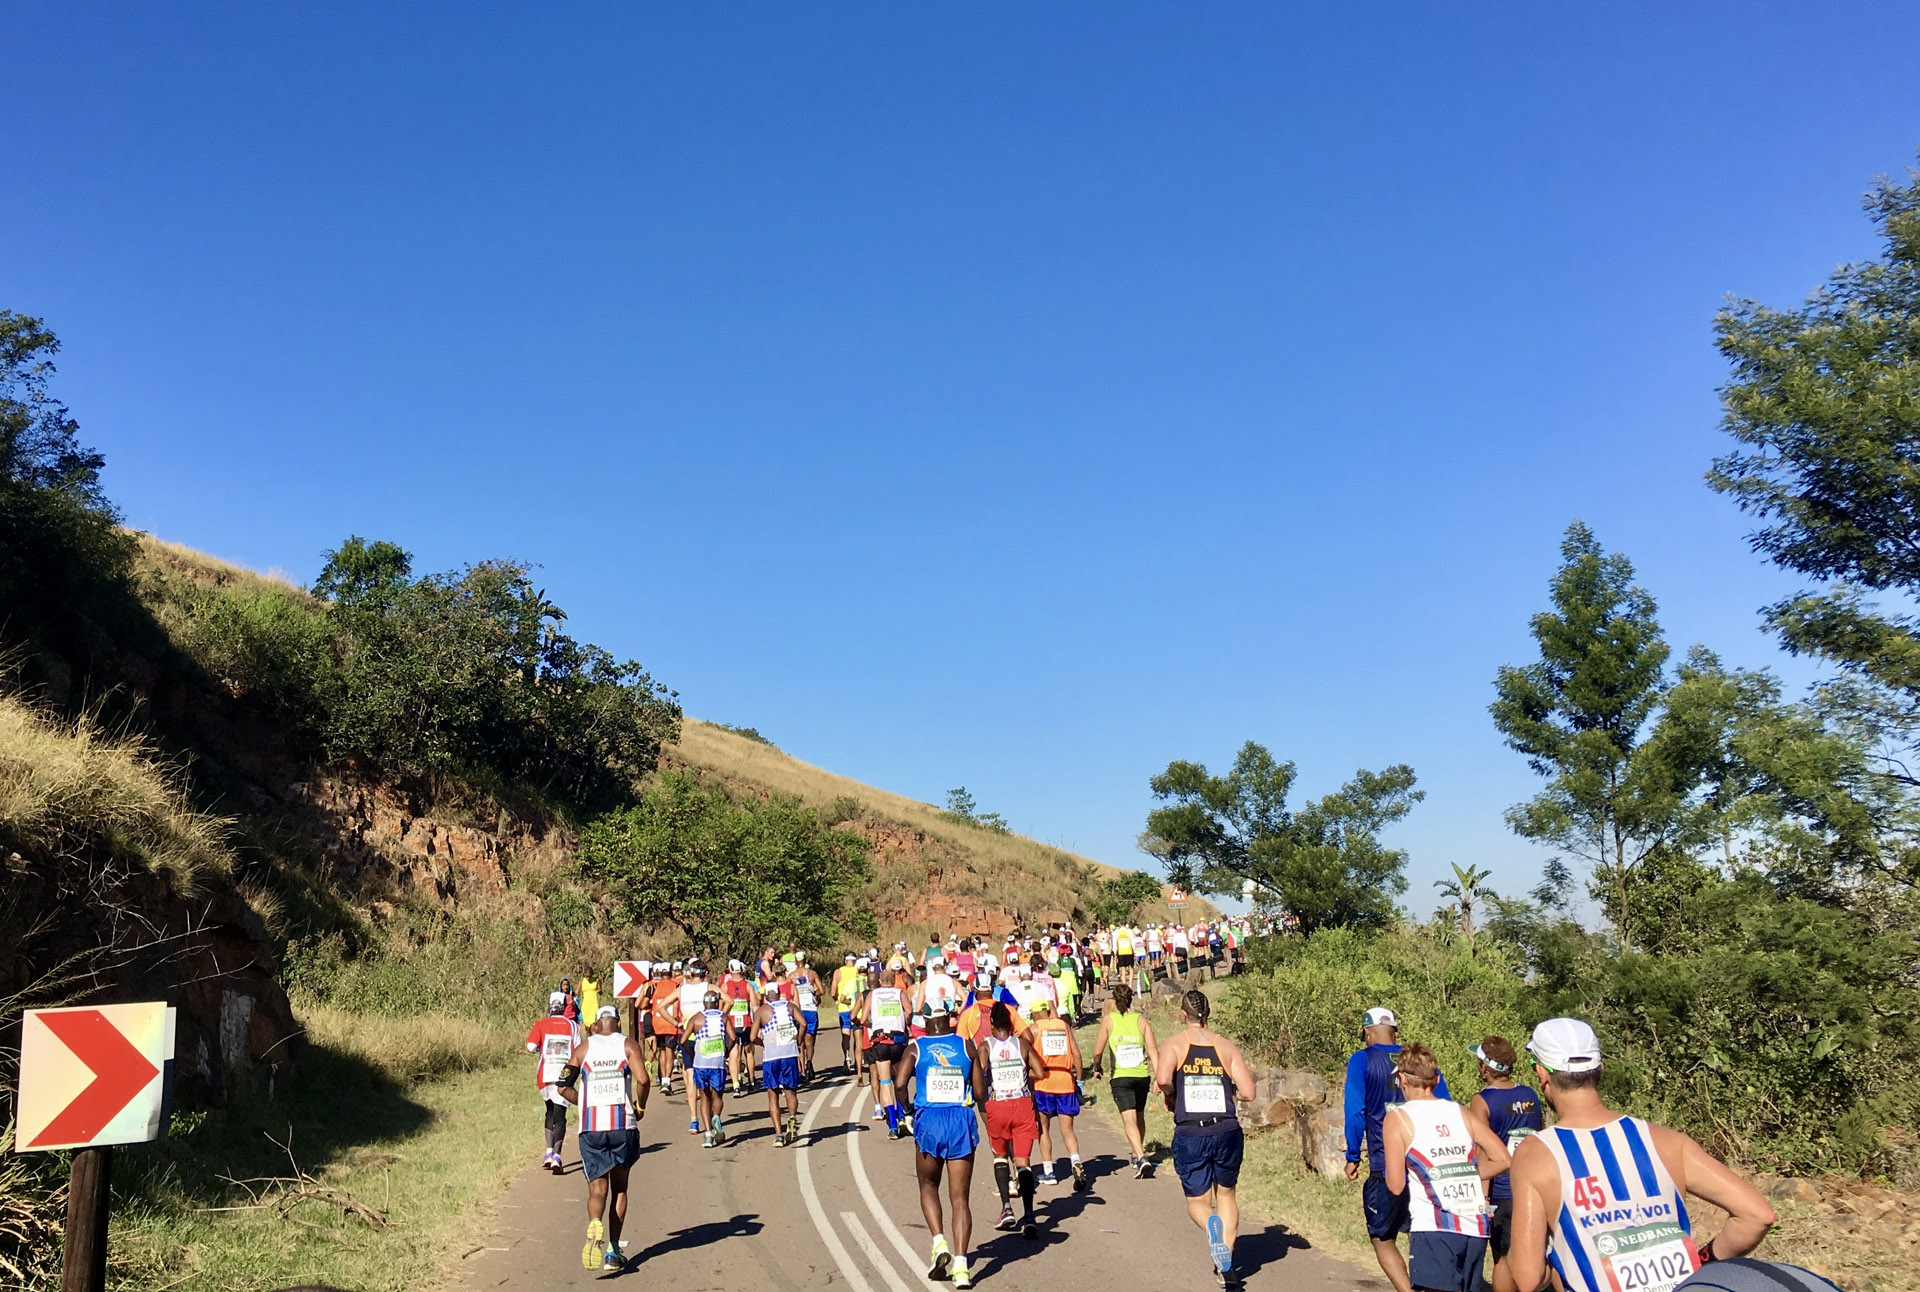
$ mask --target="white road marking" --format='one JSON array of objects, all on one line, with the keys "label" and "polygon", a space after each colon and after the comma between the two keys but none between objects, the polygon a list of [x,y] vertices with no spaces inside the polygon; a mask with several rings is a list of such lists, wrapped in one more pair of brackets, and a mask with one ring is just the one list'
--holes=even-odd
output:
[{"label": "white road marking", "polygon": [[[855,1181],[869,1210],[909,1269],[919,1271],[921,1267],[919,1256],[905,1238],[903,1233],[885,1211],[864,1169],[860,1144],[864,1133],[858,1115],[860,1102],[856,1099],[847,1124],[850,1128],[846,1135],[849,1157]],[[937,1288],[941,1287],[923,1275],[920,1280],[926,1287]]]},{"label": "white road marking", "polygon": [[874,1266],[879,1269],[894,1292],[911,1292],[909,1285],[898,1274],[853,1211],[842,1211],[841,1218],[853,1235],[855,1242],[860,1246]]},{"label": "white road marking", "polygon": [[811,1176],[808,1159],[809,1151],[804,1137],[810,1136],[817,1115],[833,1100],[819,1099],[808,1112],[802,1124],[803,1142],[794,1150],[799,1187],[810,1216],[824,1244],[835,1261],[853,1292],[873,1292],[872,1286],[860,1271],[832,1226],[820,1201]]}]

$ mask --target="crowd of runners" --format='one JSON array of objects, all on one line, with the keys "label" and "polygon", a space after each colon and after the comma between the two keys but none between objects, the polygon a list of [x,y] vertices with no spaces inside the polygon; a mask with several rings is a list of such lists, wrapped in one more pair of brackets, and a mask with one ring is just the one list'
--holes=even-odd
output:
[{"label": "crowd of runners", "polygon": [[[697,959],[646,964],[640,993],[622,1005],[598,1002],[596,981],[562,982],[527,1037],[545,1109],[546,1168],[559,1172],[568,1108],[578,1107],[581,1168],[589,1183],[584,1267],[620,1270],[628,1170],[639,1153],[637,1126],[652,1096],[684,1091],[689,1133],[709,1148],[726,1143],[726,1098],[763,1094],[776,1148],[800,1140],[799,1091],[814,1078],[822,1007],[838,1015],[839,1073],[870,1095],[873,1129],[913,1140],[919,1202],[931,1236],[927,1275],[971,1287],[973,1170],[984,1138],[999,1206],[993,1228],[1037,1237],[1034,1198],[1044,1186],[1091,1189],[1075,1127],[1092,1080],[1107,1079],[1136,1180],[1154,1175],[1144,1116],[1156,1095],[1173,1116],[1169,1157],[1218,1286],[1238,1286],[1234,1255],[1244,1134],[1237,1109],[1255,1098],[1257,1081],[1238,1045],[1208,1027],[1211,1003],[1193,976],[1239,971],[1254,927],[1244,920],[1102,929],[1083,939],[1070,929],[847,952],[824,981],[802,950],[730,961],[717,973]],[[1565,1018],[1542,1021],[1524,1047],[1534,1084],[1521,1080],[1522,1051],[1496,1035],[1471,1048],[1480,1087],[1468,1103],[1454,1102],[1433,1049],[1402,1041],[1392,1009],[1366,1010],[1344,1088],[1348,1178],[1368,1160],[1360,1205],[1381,1269],[1398,1292],[1534,1292],[1550,1283],[1566,1292],[1669,1292],[1706,1264],[1751,1252],[1774,1221],[1766,1199],[1682,1133],[1608,1110],[1599,1100],[1600,1044],[1587,1023]],[[1730,1218],[1710,1242],[1696,1243],[1683,1197],[1689,1193],[1722,1208]],[[1158,983],[1178,997],[1179,1027],[1158,1038],[1142,1007]],[[1074,1028],[1097,1023],[1097,1036],[1084,1050]]]}]

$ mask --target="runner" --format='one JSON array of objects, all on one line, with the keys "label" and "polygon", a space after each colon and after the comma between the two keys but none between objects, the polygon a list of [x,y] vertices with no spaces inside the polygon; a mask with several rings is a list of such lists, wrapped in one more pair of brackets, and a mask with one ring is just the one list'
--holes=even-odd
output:
[{"label": "runner", "polygon": [[1232,1041],[1206,1028],[1211,1003],[1203,992],[1189,989],[1182,998],[1183,1030],[1160,1049],[1155,1071],[1156,1086],[1168,1096],[1174,1122],[1172,1154],[1191,1220],[1206,1234],[1216,1282],[1223,1288],[1239,1286],[1231,1261],[1239,1215],[1235,1192],[1244,1150],[1244,1135],[1233,1103],[1253,1100],[1256,1086],[1243,1054]]},{"label": "runner", "polygon": [[[1503,1037],[1489,1036],[1469,1051],[1478,1060],[1483,1087],[1466,1108],[1468,1122],[1485,1126],[1507,1146],[1510,1158],[1526,1138],[1544,1129],[1539,1097],[1532,1088],[1514,1083],[1512,1074],[1518,1058],[1513,1045]],[[1495,1292],[1516,1292],[1506,1258],[1510,1248],[1513,1203],[1510,1171],[1496,1176],[1488,1183],[1489,1217],[1489,1247],[1493,1262],[1491,1282]]]},{"label": "runner", "polygon": [[1182,923],[1176,921],[1170,926],[1169,935],[1175,970],[1183,981],[1190,972],[1190,962],[1189,955],[1190,941],[1188,931]]},{"label": "runner", "polygon": [[561,1149],[564,1142],[568,1101],[561,1092],[559,1082],[581,1040],[579,1028],[564,1016],[566,1001],[563,992],[556,990],[549,993],[548,1015],[533,1024],[526,1038],[526,1049],[536,1054],[536,1084],[541,1093],[544,1111],[545,1150],[541,1165],[555,1174],[563,1172]]},{"label": "runner", "polygon": [[[1406,1263],[1397,1246],[1397,1235],[1411,1228],[1407,1196],[1391,1192],[1386,1183],[1382,1124],[1388,1105],[1400,1103],[1393,1057],[1399,1052],[1397,1018],[1390,1008],[1376,1006],[1364,1012],[1362,1030],[1363,1048],[1349,1058],[1344,1093],[1347,1179],[1358,1179],[1358,1157],[1364,1143],[1369,1158],[1369,1173],[1362,1191],[1363,1211],[1368,1233],[1379,1265],[1398,1292],[1412,1292]],[[1443,1074],[1436,1077],[1435,1094],[1441,1099],[1451,1099]]]},{"label": "runner", "polygon": [[1507,1169],[1510,1161],[1504,1144],[1484,1123],[1469,1122],[1459,1104],[1434,1095],[1439,1069],[1430,1048],[1417,1043],[1402,1048],[1394,1058],[1404,1101],[1387,1112],[1383,1132],[1387,1188],[1408,1198],[1412,1230],[1409,1242],[1409,1277],[1414,1287],[1429,1292],[1479,1292],[1489,1229],[1484,1183]]},{"label": "runner", "polygon": [[[1523,1141],[1512,1165],[1514,1213],[1509,1269],[1515,1286],[1530,1292],[1546,1283],[1548,1263],[1567,1292],[1669,1292],[1704,1263],[1744,1256],[1760,1243],[1776,1219],[1772,1207],[1752,1186],[1681,1132],[1612,1111],[1601,1102],[1597,1087],[1602,1068],[1601,1047],[1589,1024],[1573,1018],[1555,1018],[1536,1026],[1527,1045],[1541,1093],[1556,1115],[1556,1125]],[[1683,1195],[1691,1193],[1729,1214],[1721,1232],[1697,1249]]]},{"label": "runner", "polygon": [[849,1072],[854,1072],[853,1025],[853,1007],[859,995],[857,957],[853,952],[844,954],[842,966],[835,970],[832,981],[832,995],[838,1008],[840,1045],[842,1050],[842,1067]]},{"label": "runner", "polygon": [[755,994],[753,985],[746,976],[746,965],[738,959],[731,959],[719,986],[733,1041],[729,1056],[730,1074],[735,1095],[745,1094],[753,1075],[747,1069],[754,1028]]},{"label": "runner", "polygon": [[[930,1006],[928,1035],[908,1043],[901,1056],[901,1082],[912,1082],[917,1173],[922,1211],[932,1238],[928,1277],[938,1280],[950,1274],[956,1289],[973,1286],[967,1259],[971,1235],[970,1184],[979,1133],[975,1114],[968,1105],[973,1097],[977,1064],[973,1045],[953,1033],[953,1017],[939,1001]],[[944,1169],[952,1215],[952,1242],[948,1240],[942,1215],[940,1185]]]},{"label": "runner", "polygon": [[671,1096],[674,1065],[679,1053],[680,1029],[676,1010],[681,981],[674,967],[665,962],[656,962],[653,971],[657,979],[649,984],[649,996],[654,1055],[660,1078],[662,1096]]},{"label": "runner", "polygon": [[1059,1000],[1060,1016],[1070,1026],[1077,1024],[1079,1016],[1080,981],[1076,962],[1070,948],[1056,960],[1052,972],[1056,996]]},{"label": "runner", "polygon": [[[969,1036],[977,1061],[972,1082],[994,1161],[995,1182],[1003,1207],[995,1228],[1006,1232],[1018,1227],[1028,1239],[1038,1237],[1033,1208],[1036,1182],[1030,1157],[1039,1132],[1032,1096],[1033,1083],[1046,1073],[1028,1038],[1016,1032],[1017,1016],[1004,1002],[979,1002],[967,1012],[983,1007],[988,1030],[984,1036]],[[1017,1186],[1025,1218],[1016,1220],[1012,1206],[1011,1191]]]},{"label": "runner", "polygon": [[[626,1217],[629,1169],[639,1155],[637,1125],[644,1116],[650,1086],[639,1046],[617,1031],[617,1008],[609,1004],[599,1009],[590,1034],[574,1050],[559,1082],[564,1099],[581,1105],[579,1143],[583,1174],[588,1182],[586,1243],[582,1252],[582,1265],[589,1270],[619,1271],[626,1263],[620,1252],[620,1234]],[[576,1083],[585,1075],[584,1101]]]},{"label": "runner", "polygon": [[1131,1149],[1129,1162],[1137,1179],[1151,1176],[1153,1165],[1147,1161],[1144,1138],[1146,1101],[1158,1059],[1158,1046],[1149,1022],[1141,1013],[1133,1011],[1133,992],[1124,984],[1114,986],[1112,1008],[1103,1015],[1095,1045],[1094,1076],[1098,1079],[1110,1048],[1112,1055],[1111,1093]]},{"label": "runner", "polygon": [[708,981],[706,967],[698,961],[687,961],[673,1002],[672,1017],[678,1029],[679,1059],[681,1066],[687,1070],[686,1101],[689,1113],[689,1134],[702,1134],[705,1099],[693,1076],[696,1024],[700,1023],[707,1008],[706,997],[713,990]]},{"label": "runner", "polygon": [[688,1088],[694,1115],[693,1131],[698,1132],[704,1128],[703,1147],[711,1148],[724,1144],[725,1136],[721,1116],[728,1066],[734,1047],[732,1030],[721,1008],[722,995],[718,990],[710,988],[706,990],[702,1011],[687,1020],[685,1033],[691,1079]]},{"label": "runner", "polygon": [[[793,1004],[782,997],[777,984],[767,984],[763,990],[763,1000],[756,1011],[755,1021],[762,1048],[762,1083],[767,1095],[770,1119],[775,1131],[775,1147],[784,1147],[796,1142],[799,1134],[799,1096],[801,1027]],[[783,1122],[781,1113],[783,1094],[789,1112]]]},{"label": "runner", "polygon": [[874,1103],[873,1120],[887,1120],[890,1138],[898,1139],[901,1133],[902,1110],[898,1102],[893,1072],[908,1039],[906,992],[889,976],[887,986],[870,986],[857,1004],[856,1011],[868,1033],[864,1056]]},{"label": "runner", "polygon": [[1165,943],[1160,927],[1157,923],[1150,923],[1145,933],[1145,943],[1148,959],[1148,972],[1150,980],[1158,980],[1162,968],[1165,949]]},{"label": "runner", "polygon": [[1052,1138],[1054,1123],[1058,1123],[1062,1142],[1068,1153],[1074,1193],[1085,1192],[1091,1186],[1082,1162],[1073,1120],[1080,1112],[1079,1088],[1083,1064],[1076,1037],[1065,1021],[1053,1014],[1051,1002],[1037,999],[1031,1042],[1045,1072],[1035,1083],[1033,1101],[1040,1120],[1040,1140],[1042,1152],[1041,1181],[1049,1186],[1059,1182],[1054,1173]]},{"label": "runner", "polygon": [[827,993],[818,973],[807,963],[805,952],[797,952],[797,966],[794,979],[795,1000],[804,1026],[800,1039],[800,1066],[803,1080],[811,1080],[814,1074],[814,1053],[819,1023],[819,1001]]}]

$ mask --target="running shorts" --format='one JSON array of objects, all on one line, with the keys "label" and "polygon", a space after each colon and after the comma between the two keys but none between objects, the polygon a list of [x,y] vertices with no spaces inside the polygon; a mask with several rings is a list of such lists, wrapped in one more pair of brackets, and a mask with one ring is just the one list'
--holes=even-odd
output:
[{"label": "running shorts", "polygon": [[1081,1110],[1081,1102],[1078,1093],[1071,1091],[1060,1094],[1052,1094],[1037,1090],[1032,1096],[1035,1111],[1044,1116],[1078,1116]]},{"label": "running shorts", "polygon": [[578,1137],[583,1173],[587,1180],[598,1179],[609,1174],[617,1168],[630,1167],[640,1154],[637,1128],[624,1130],[582,1131]]},{"label": "running shorts", "polygon": [[1409,1193],[1393,1194],[1389,1190],[1384,1176],[1369,1175],[1363,1185],[1363,1210],[1369,1237],[1378,1240],[1393,1240],[1398,1233],[1410,1230]]},{"label": "running shorts", "polygon": [[1409,1276],[1414,1286],[1434,1292],[1476,1292],[1479,1285],[1488,1239],[1453,1232],[1423,1231],[1411,1234],[1409,1242]]},{"label": "running shorts", "polygon": [[694,1086],[699,1089],[724,1092],[726,1080],[725,1068],[708,1068],[696,1067],[691,1069]]},{"label": "running shorts", "polygon": [[653,1021],[650,1013],[642,1013],[639,1022],[638,1028],[639,1036],[643,1038],[648,1038],[654,1035]]},{"label": "running shorts", "polygon": [[1115,959],[1117,968],[1130,968],[1134,966],[1135,960],[1135,956],[1131,954],[1116,954]]},{"label": "running shorts", "polygon": [[913,1112],[914,1140],[920,1152],[939,1159],[952,1160],[971,1157],[976,1151],[979,1138],[979,1122],[973,1108],[962,1105],[917,1106]]},{"label": "running shorts", "polygon": [[1511,1195],[1490,1201],[1490,1245],[1493,1257],[1496,1262],[1504,1260],[1510,1248],[1513,1213],[1513,1199]]},{"label": "running shorts", "polygon": [[846,1010],[839,1011],[839,1022],[840,1030],[844,1033],[849,1032],[852,1028],[852,1021],[850,1011]]},{"label": "running shorts", "polygon": [[1120,1111],[1135,1110],[1144,1112],[1151,1087],[1151,1077],[1113,1077],[1110,1082],[1111,1092],[1116,1110]]},{"label": "running shorts", "polygon": [[785,1089],[797,1091],[799,1084],[799,1061],[797,1057],[787,1057],[764,1061],[761,1066],[763,1087],[769,1091]]},{"label": "running shorts", "polygon": [[802,1011],[806,1034],[812,1036],[817,1035],[819,1022],[819,1011]]},{"label": "running shorts", "polygon": [[1237,1186],[1244,1150],[1244,1132],[1238,1124],[1232,1124],[1224,1134],[1187,1134],[1176,1130],[1172,1138],[1172,1157],[1186,1197],[1199,1197],[1216,1186],[1231,1188]]},{"label": "running shorts", "polygon": [[1019,1099],[990,1100],[984,1104],[987,1136],[991,1150],[997,1156],[1029,1157],[1038,1136],[1038,1127],[1032,1100],[1024,1097]]},{"label": "running shorts", "polygon": [[875,1038],[863,1049],[867,1063],[885,1062],[890,1063],[897,1062],[904,1054],[905,1042],[900,1039],[887,1039]]}]

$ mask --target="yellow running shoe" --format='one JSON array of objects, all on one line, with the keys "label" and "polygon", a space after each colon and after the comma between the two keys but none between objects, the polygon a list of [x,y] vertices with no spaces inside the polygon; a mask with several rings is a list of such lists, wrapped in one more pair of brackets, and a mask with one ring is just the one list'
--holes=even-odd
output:
[{"label": "yellow running shoe", "polygon": [[586,1230],[586,1243],[583,1249],[581,1259],[584,1268],[591,1271],[600,1271],[606,1250],[604,1225],[601,1219],[589,1219]]},{"label": "yellow running shoe", "polygon": [[956,1255],[952,1260],[951,1273],[954,1287],[961,1289],[973,1287],[971,1274],[965,1257]]},{"label": "yellow running shoe", "polygon": [[931,1247],[928,1274],[929,1279],[937,1281],[947,1279],[953,1256],[947,1240],[943,1234],[934,1237]]}]

